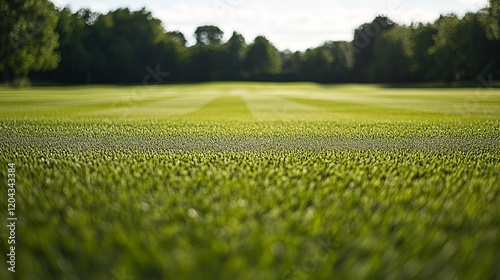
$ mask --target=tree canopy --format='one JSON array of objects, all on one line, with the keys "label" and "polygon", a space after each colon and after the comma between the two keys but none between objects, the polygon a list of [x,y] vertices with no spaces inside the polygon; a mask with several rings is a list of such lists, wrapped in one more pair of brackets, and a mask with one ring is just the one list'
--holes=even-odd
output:
[{"label": "tree canopy", "polygon": [[34,80],[62,83],[138,83],[147,84],[228,80],[307,81],[324,83],[345,82],[400,82],[455,81],[472,80],[481,75],[491,75],[497,80],[500,74],[500,0],[490,0],[488,7],[461,17],[451,14],[441,16],[433,23],[416,23],[409,25],[399,25],[386,16],[379,16],[355,29],[353,41],[330,41],[303,51],[278,50],[269,39],[258,35],[249,45],[243,35],[235,31],[225,41],[224,33],[219,27],[211,25],[199,26],[193,33],[194,45],[187,44],[190,40],[181,32],[169,29],[147,9],[134,11],[124,8],[101,14],[85,9],[74,12],[67,8],[57,9],[49,0],[7,0],[0,3],[0,82],[7,82],[28,76]]},{"label": "tree canopy", "polygon": [[281,57],[279,51],[272,44],[268,39],[263,36],[258,36],[250,46],[248,52],[246,56],[245,66],[247,71],[250,76],[262,76],[272,74],[277,74],[281,71],[282,63]]},{"label": "tree canopy", "polygon": [[0,82],[25,77],[32,71],[39,71],[55,69],[60,61],[60,55],[55,51],[59,44],[59,36],[55,29],[58,22],[59,13],[51,2],[46,0],[11,0],[0,2],[0,73],[1,75]]}]

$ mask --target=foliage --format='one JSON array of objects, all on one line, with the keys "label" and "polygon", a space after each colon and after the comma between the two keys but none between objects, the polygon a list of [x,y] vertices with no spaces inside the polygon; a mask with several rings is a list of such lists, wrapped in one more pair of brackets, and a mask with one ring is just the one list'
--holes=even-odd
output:
[{"label": "foliage", "polygon": [[329,80],[331,74],[330,70],[335,58],[331,55],[327,49],[320,47],[319,48],[311,49],[306,50],[302,57],[301,68],[301,75],[307,80],[318,82],[324,82]]},{"label": "foliage", "polygon": [[490,0],[490,4],[487,11],[488,13],[488,18],[486,22],[486,26],[487,30],[489,33],[490,39],[499,40],[500,40],[500,1],[498,0]]},{"label": "foliage", "polygon": [[225,78],[229,80],[236,80],[244,78],[242,74],[244,70],[244,60],[246,55],[246,51],[247,47],[245,39],[242,35],[234,31],[232,35],[226,44],[227,58],[225,58],[226,69]]},{"label": "foliage", "polygon": [[197,45],[203,45],[207,46],[221,44],[223,36],[223,31],[217,27],[212,25],[208,25],[210,26],[201,26],[197,28],[195,32],[195,36],[197,43]]},{"label": "foliage", "polygon": [[396,26],[391,29],[381,34],[375,41],[373,49],[373,60],[368,69],[368,76],[370,81],[387,82],[409,81],[410,77],[409,71],[410,63],[407,51],[408,38],[410,29],[404,26]]},{"label": "foliage", "polygon": [[181,32],[177,31],[169,31],[171,32],[167,32],[168,36],[175,40],[176,40],[183,46],[185,46],[187,44],[187,40],[183,34]]},{"label": "foliage", "polygon": [[[141,84],[232,80],[311,81],[325,83],[348,82],[423,82],[443,81],[447,82],[476,80],[480,76],[491,76],[495,80],[500,77],[500,33],[498,0],[491,0],[488,7],[461,17],[454,15],[442,15],[433,23],[415,23],[408,26],[399,25],[385,16],[379,16],[355,29],[353,41],[329,41],[305,51],[278,51],[268,38],[259,35],[249,46],[241,34],[235,32],[225,41],[223,32],[219,27],[211,25],[200,26],[194,31],[195,44],[190,46],[183,33],[165,30],[162,22],[145,9],[134,11],[119,9],[101,15],[85,9],[73,13],[69,8],[58,10],[58,23],[54,6],[45,0],[41,2],[29,1],[22,5],[14,1],[1,2],[3,15],[0,25],[5,36],[0,37],[6,47],[0,51],[0,71],[3,81],[10,82],[16,78],[25,78],[29,73],[31,78],[37,81],[78,84],[87,83],[126,83]],[[40,13],[50,13],[47,17],[39,17]],[[43,19],[43,24],[33,23],[38,19]],[[41,71],[56,68],[47,73]]]},{"label": "foliage", "polygon": [[408,47],[405,52],[409,57],[409,64],[410,79],[415,82],[437,79],[432,73],[436,73],[435,66],[434,58],[431,54],[431,50],[434,45],[434,39],[437,33],[437,30],[435,26],[431,24],[416,24],[418,25],[410,26],[413,29],[409,31]]},{"label": "foliage", "polygon": [[487,66],[490,61],[490,57],[477,54],[488,54],[488,41],[485,30],[482,26],[477,14],[468,14],[461,20],[457,17],[452,15],[439,19],[436,24],[437,32],[434,38],[435,44],[430,51],[431,55],[434,55],[437,65],[435,71],[442,74],[442,78],[449,81],[453,80],[468,79],[472,79],[479,74],[488,74],[483,72],[483,68]]},{"label": "foliage", "polygon": [[370,65],[374,59],[374,54],[373,50],[375,41],[383,32],[392,28],[395,24],[388,17],[377,16],[372,22],[364,24],[357,28],[354,32],[353,46],[354,48],[354,69],[360,80],[364,81],[368,81],[368,74],[367,72]]},{"label": "foliage", "polygon": [[264,76],[268,74],[276,74],[280,72],[282,67],[282,61],[281,56],[279,52],[271,43],[268,39],[263,36],[257,36],[254,41],[249,47],[245,62],[245,68],[248,74],[252,77],[260,77]]},{"label": "foliage", "polygon": [[50,70],[56,68],[60,59],[59,54],[55,51],[59,44],[58,39],[58,35],[54,30],[58,20],[58,13],[53,4],[47,0],[9,0],[0,2],[0,82],[11,81],[17,78],[25,78],[31,71],[41,71]]}]

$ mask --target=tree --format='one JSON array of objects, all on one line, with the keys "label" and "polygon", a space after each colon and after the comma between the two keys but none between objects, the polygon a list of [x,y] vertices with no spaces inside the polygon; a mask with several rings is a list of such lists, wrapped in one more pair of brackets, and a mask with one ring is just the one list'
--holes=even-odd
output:
[{"label": "tree", "polygon": [[493,74],[496,78],[500,77],[500,52],[497,51],[500,49],[500,0],[491,0],[486,12],[487,12],[486,18],[484,22],[486,26],[485,28],[487,33],[488,39],[490,40],[489,45],[490,46],[488,56],[492,60],[488,66],[489,69],[485,69],[484,71],[491,72],[486,75]]},{"label": "tree", "polygon": [[288,81],[292,81],[297,80],[301,78],[300,71],[300,69],[302,61],[302,53],[298,51],[292,52],[290,50],[286,50],[281,53],[281,55],[283,63],[282,70],[282,74],[286,76]]},{"label": "tree", "polygon": [[435,60],[435,67],[429,70],[433,72],[433,76],[437,77],[444,81],[450,82],[459,78],[459,69],[463,59],[458,53],[458,48],[457,43],[460,39],[461,34],[459,28],[460,19],[456,15],[441,16],[435,23],[437,31],[436,35],[433,37],[434,41],[434,46],[429,49],[429,54],[433,56]]},{"label": "tree", "polygon": [[121,82],[140,81],[147,74],[145,70],[147,67],[154,68],[161,62],[162,48],[161,43],[165,38],[165,31],[160,20],[153,17],[152,14],[144,9],[133,12],[128,9],[118,9],[106,15],[113,23],[110,29],[110,36],[107,43],[105,55],[108,57],[108,67],[116,70],[111,75],[113,82]]},{"label": "tree", "polygon": [[196,29],[195,34],[196,41],[198,46],[205,45],[203,46],[216,45],[221,44],[223,36],[223,31],[217,27],[212,25],[209,25],[205,26],[201,26]]},{"label": "tree", "polygon": [[434,45],[434,37],[437,33],[437,30],[434,25],[430,24],[421,24],[410,26],[408,43],[406,52],[409,58],[409,71],[411,76],[410,79],[414,82],[420,82],[432,80],[438,79],[432,75],[432,71],[430,71],[435,65],[434,57],[429,54],[430,50]]},{"label": "tree", "polygon": [[352,80],[352,69],[354,61],[354,52],[352,44],[350,42],[342,41],[330,41],[332,42],[327,42],[322,46],[333,58],[333,62],[331,64],[329,76],[327,82],[348,82]]},{"label": "tree", "polygon": [[272,45],[270,41],[263,36],[259,36],[255,38],[253,44],[249,48],[245,61],[246,68],[247,72],[250,76],[258,78],[259,77],[267,76],[271,74],[277,74],[281,72],[282,66],[282,60],[280,52]]},{"label": "tree", "polygon": [[167,32],[167,35],[175,40],[180,44],[183,46],[185,46],[187,43],[187,41],[183,33],[179,31],[169,31],[171,32]]},{"label": "tree", "polygon": [[[487,67],[492,58],[487,55],[493,51],[490,48],[491,44],[487,37],[486,31],[482,24],[478,14],[469,13],[461,19],[454,15],[450,15],[442,17],[436,21],[437,32],[434,38],[435,45],[430,50],[430,54],[434,56],[436,63],[434,70],[437,77],[441,76],[441,79],[448,82],[458,80],[469,80],[474,79],[484,71],[488,72]],[[495,66],[488,66],[490,68]]]},{"label": "tree", "polygon": [[331,69],[334,58],[332,54],[324,47],[315,48],[306,50],[302,57],[301,70],[301,74],[305,79],[309,81],[320,82],[326,82],[330,79],[331,73]]},{"label": "tree", "polygon": [[377,37],[381,35],[385,31],[391,29],[395,25],[388,17],[378,16],[372,22],[364,24],[357,28],[354,33],[353,47],[354,55],[354,70],[359,81],[367,81],[367,73],[369,66],[373,61],[373,53],[374,43]]},{"label": "tree", "polygon": [[487,9],[488,15],[487,27],[489,38],[493,40],[500,40],[500,0],[490,0],[489,5]]},{"label": "tree", "polygon": [[464,16],[460,22],[460,28],[462,35],[458,43],[458,46],[464,58],[463,65],[461,71],[461,78],[467,80],[475,79],[480,75],[489,75],[493,68],[498,66],[494,66],[495,62],[495,56],[497,56],[498,48],[492,48],[492,42],[488,38],[487,32],[484,27],[483,22],[483,14],[479,12],[477,13],[469,13]]},{"label": "tree", "polygon": [[183,43],[179,39],[181,33],[167,33],[164,29],[161,21],[153,17],[151,13],[144,9],[137,11],[131,11],[127,9],[119,9],[103,15],[94,13],[85,9],[72,14],[69,8],[61,9],[57,30],[60,35],[60,50],[62,58],[59,68],[45,75],[47,79],[58,82],[69,83],[142,83],[152,84],[163,83],[176,79],[180,80],[184,78],[183,67],[185,56]]},{"label": "tree", "polygon": [[222,43],[223,32],[217,26],[199,26],[196,30],[194,35],[197,41],[196,45],[190,48],[189,49],[189,67],[188,76],[190,81],[213,81],[222,79],[224,77],[226,62],[225,60],[226,56],[225,47]]},{"label": "tree", "polygon": [[241,73],[243,70],[243,63],[245,58],[246,44],[244,37],[240,34],[234,31],[231,37],[227,42],[226,47],[227,57],[225,65],[225,78],[232,80],[237,79],[242,77]]},{"label": "tree", "polygon": [[58,46],[58,35],[55,31],[58,18],[58,14],[54,5],[49,0],[9,0],[0,2],[0,47],[0,72],[1,76],[0,80],[11,81],[17,78],[21,78],[26,77],[31,71],[43,71],[57,68],[60,57],[56,50]]},{"label": "tree", "polygon": [[151,12],[144,9],[137,11],[131,11],[127,9],[119,9],[100,16],[92,26],[88,40],[88,44],[95,61],[91,70],[94,82],[103,83],[144,83],[148,76],[155,76],[154,81],[146,81],[150,83],[166,83],[167,73],[161,77],[150,72],[169,73],[177,72],[179,56],[176,52],[181,44],[167,35],[160,20],[152,16]]},{"label": "tree", "polygon": [[374,43],[373,54],[373,61],[369,66],[368,73],[369,81],[376,82],[405,82],[409,80],[409,55],[407,51],[408,38],[410,30],[407,26],[396,26],[377,37]]},{"label": "tree", "polygon": [[87,47],[87,43],[91,23],[92,25],[99,15],[87,9],[82,9],[73,14],[68,7],[59,11],[59,19],[57,25],[56,30],[59,35],[60,44],[58,50],[61,56],[61,60],[56,70],[39,75],[40,78],[65,83],[84,83],[88,82],[90,68],[94,62],[94,57]]}]

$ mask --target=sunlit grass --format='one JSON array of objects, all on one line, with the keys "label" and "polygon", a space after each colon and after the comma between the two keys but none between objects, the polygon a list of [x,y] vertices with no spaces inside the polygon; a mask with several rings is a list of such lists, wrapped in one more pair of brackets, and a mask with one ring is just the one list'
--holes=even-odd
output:
[{"label": "sunlit grass", "polygon": [[[116,279],[116,271],[140,279],[494,279],[500,276],[500,91],[491,89],[397,89],[371,85],[324,86],[309,84],[214,83],[210,84],[145,87],[67,87],[0,90],[0,181],[7,182],[7,163],[16,163],[17,263],[16,279]],[[3,253],[0,279],[15,279],[8,271]],[[6,220],[7,199],[2,199],[0,218]],[[0,189],[1,198],[7,197],[7,187]],[[2,253],[10,246],[2,240]],[[0,234],[8,235],[4,226]]]}]

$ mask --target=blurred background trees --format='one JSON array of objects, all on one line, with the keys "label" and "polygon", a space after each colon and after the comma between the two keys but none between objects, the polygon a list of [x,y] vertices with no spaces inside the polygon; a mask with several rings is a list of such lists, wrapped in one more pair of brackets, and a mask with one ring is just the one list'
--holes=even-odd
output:
[{"label": "blurred background trees", "polygon": [[145,9],[134,11],[124,8],[101,14],[85,9],[73,12],[68,8],[57,9],[49,0],[9,0],[0,2],[0,82],[12,82],[29,76],[32,80],[68,84],[95,83],[123,83],[145,84],[231,80],[298,81],[310,81],[322,83],[361,82],[399,83],[404,82],[447,82],[475,80],[479,75],[499,79],[500,73],[500,0],[490,0],[489,6],[479,11],[461,17],[451,14],[442,16],[432,23],[415,23],[411,25],[400,25],[383,16],[379,16],[355,29],[353,41],[331,41],[304,51],[280,51],[265,36],[257,36],[249,45],[241,33],[234,32],[225,41],[223,31],[215,25],[199,26],[193,33],[194,44],[188,44],[189,39],[179,31],[166,30],[162,22]]},{"label": "blurred background trees", "polygon": [[54,50],[59,46],[59,36],[55,29],[58,22],[59,14],[54,5],[49,0],[8,0],[10,1],[0,1],[0,82],[20,80],[27,77],[30,72],[56,69],[60,60],[60,54]]},{"label": "blurred background trees", "polygon": [[351,46],[354,48],[354,71],[358,81],[373,81],[369,75],[369,70],[374,62],[375,58],[374,49],[375,43],[380,36],[387,30],[392,29],[395,25],[389,18],[378,16],[372,22],[364,24],[357,28],[354,32],[354,38]]},{"label": "blurred background trees", "polygon": [[248,51],[244,62],[244,71],[247,76],[253,79],[265,79],[271,75],[280,73],[282,68],[282,58],[280,53],[278,49],[272,45],[272,44],[268,39],[263,36],[257,36],[252,44],[248,47]]}]

